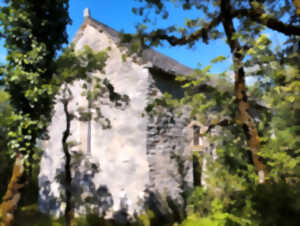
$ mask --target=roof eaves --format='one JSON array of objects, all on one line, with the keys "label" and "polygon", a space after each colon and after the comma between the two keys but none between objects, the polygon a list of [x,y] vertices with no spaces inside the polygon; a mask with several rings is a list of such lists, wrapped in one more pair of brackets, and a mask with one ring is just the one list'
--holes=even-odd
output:
[{"label": "roof eaves", "polygon": [[[167,56],[166,56],[151,48],[150,48],[143,50],[141,56],[144,61],[149,62],[152,67],[158,68],[163,71],[164,71],[168,74],[171,74],[175,76],[180,75],[188,75],[193,73],[193,69],[190,68],[186,66]],[[121,33],[106,25],[97,21],[90,17],[85,17],[85,19],[83,23],[76,34],[75,37],[72,42],[76,44],[84,34],[84,30],[88,24],[100,32],[104,32],[109,35],[112,40],[117,44],[120,45],[121,40],[120,35]]]}]

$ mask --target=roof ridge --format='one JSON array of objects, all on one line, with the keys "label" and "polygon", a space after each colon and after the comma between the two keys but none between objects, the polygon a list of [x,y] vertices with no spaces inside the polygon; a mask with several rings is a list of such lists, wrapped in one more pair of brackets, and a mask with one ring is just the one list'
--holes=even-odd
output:
[{"label": "roof ridge", "polygon": [[[146,48],[142,53],[141,58],[152,63],[152,67],[157,68],[165,72],[175,75],[185,75],[193,73],[193,69],[180,63],[174,59],[159,52],[151,48]],[[121,33],[109,26],[92,18],[89,14],[88,16],[85,16],[83,24],[81,25],[72,42],[76,44],[83,35],[84,33],[84,29],[89,25],[101,32],[105,31],[104,32],[109,35],[116,44],[120,45],[121,39],[120,37]]]}]

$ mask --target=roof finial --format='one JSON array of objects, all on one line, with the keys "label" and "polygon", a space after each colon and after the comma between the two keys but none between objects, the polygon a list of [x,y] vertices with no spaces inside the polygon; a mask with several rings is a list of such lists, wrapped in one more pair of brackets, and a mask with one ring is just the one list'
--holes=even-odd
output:
[{"label": "roof finial", "polygon": [[85,8],[84,11],[84,18],[89,18],[90,16],[90,12],[89,8]]}]

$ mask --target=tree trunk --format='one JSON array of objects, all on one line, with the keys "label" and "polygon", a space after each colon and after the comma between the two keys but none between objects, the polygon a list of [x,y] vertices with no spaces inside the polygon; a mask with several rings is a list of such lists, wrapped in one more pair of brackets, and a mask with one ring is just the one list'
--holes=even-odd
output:
[{"label": "tree trunk", "polygon": [[241,53],[241,47],[239,41],[233,37],[235,31],[232,19],[231,12],[230,4],[228,0],[221,0],[221,7],[222,23],[224,28],[228,43],[230,47],[233,58],[234,65],[235,81],[235,93],[239,116],[236,120],[242,124],[250,149],[252,160],[259,177],[259,183],[265,183],[266,172],[265,165],[257,154],[260,149],[260,138],[253,119],[249,112],[249,105],[247,101],[246,87],[245,80],[245,73],[244,68],[242,65],[242,61],[243,57]]},{"label": "tree trunk", "polygon": [[66,128],[63,134],[62,141],[63,149],[65,156],[65,195],[66,201],[65,216],[66,226],[75,226],[74,219],[74,215],[72,205],[72,195],[71,186],[72,182],[71,171],[71,155],[69,151],[68,143],[67,142],[68,138],[70,135],[70,131],[72,116],[69,112],[68,107],[69,101],[71,100],[67,99],[63,99],[65,100],[62,100],[65,115],[66,119]]},{"label": "tree trunk", "polygon": [[293,3],[296,9],[296,15],[299,16],[300,16],[300,0],[293,0]]},{"label": "tree trunk", "polygon": [[21,182],[24,175],[23,156],[24,155],[18,154],[16,157],[14,164],[13,169],[12,175],[5,194],[3,197],[2,204],[1,202],[0,209],[1,219],[0,226],[11,226],[13,222],[14,218],[14,213],[17,208],[19,202],[21,197],[21,193],[20,191],[24,186],[25,185]]}]

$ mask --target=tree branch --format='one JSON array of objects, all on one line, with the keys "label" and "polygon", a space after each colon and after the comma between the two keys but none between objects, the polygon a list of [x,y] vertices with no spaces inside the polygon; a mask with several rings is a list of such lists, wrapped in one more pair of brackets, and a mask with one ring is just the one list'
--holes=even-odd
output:
[{"label": "tree branch", "polygon": [[240,9],[232,12],[232,17],[237,17],[241,16],[243,17],[247,17],[251,20],[266,26],[271,29],[282,33],[286,35],[300,35],[300,26],[296,26],[288,24],[286,24],[275,18],[263,13],[258,10],[248,9]]},{"label": "tree branch", "polygon": [[150,34],[144,35],[149,38],[154,42],[157,40],[164,40],[168,41],[170,45],[174,46],[179,45],[183,45],[191,43],[198,40],[199,40],[201,37],[206,44],[208,41],[208,33],[211,29],[215,27],[221,22],[221,19],[220,14],[219,16],[214,18],[210,23],[205,24],[202,28],[191,34],[187,36],[177,37],[173,35],[168,35],[164,29],[160,29],[153,31]]}]

